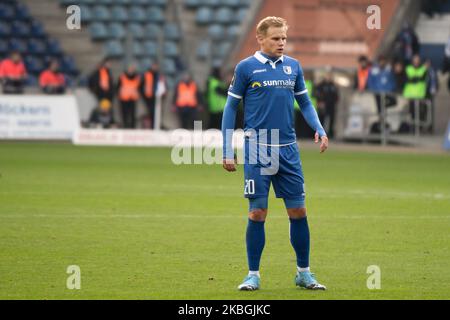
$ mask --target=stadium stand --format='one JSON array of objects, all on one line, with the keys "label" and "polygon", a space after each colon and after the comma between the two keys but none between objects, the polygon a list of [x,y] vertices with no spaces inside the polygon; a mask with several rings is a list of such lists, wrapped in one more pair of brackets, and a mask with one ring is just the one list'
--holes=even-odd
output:
[{"label": "stadium stand", "polygon": [[41,22],[36,20],[30,13],[26,5],[15,0],[0,1],[0,59],[4,58],[12,51],[19,51],[22,55],[29,75],[28,84],[33,85],[38,84],[36,80],[39,75],[47,66],[50,60],[55,59],[59,61],[61,67],[61,71],[68,77],[74,78],[80,73],[72,57],[65,54],[61,48],[59,42],[55,39],[51,38],[46,32]]}]

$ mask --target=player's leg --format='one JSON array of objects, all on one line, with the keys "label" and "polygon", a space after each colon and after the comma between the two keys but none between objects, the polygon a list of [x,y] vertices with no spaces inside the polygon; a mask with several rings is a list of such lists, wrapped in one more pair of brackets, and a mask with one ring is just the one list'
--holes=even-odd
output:
[{"label": "player's leg", "polygon": [[309,259],[310,251],[310,235],[305,202],[305,196],[304,181],[300,159],[297,144],[283,148],[280,152],[280,168],[278,173],[272,180],[277,198],[283,198],[290,221],[290,240],[296,254],[297,260],[297,266],[296,285],[309,289],[326,289],[315,280],[314,276],[310,271]]}]

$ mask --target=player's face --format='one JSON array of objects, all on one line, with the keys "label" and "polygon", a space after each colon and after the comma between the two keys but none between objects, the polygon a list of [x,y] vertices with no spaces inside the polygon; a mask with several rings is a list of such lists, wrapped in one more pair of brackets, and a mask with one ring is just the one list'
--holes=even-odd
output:
[{"label": "player's face", "polygon": [[269,27],[265,36],[259,36],[258,41],[261,47],[261,51],[266,54],[273,57],[280,57],[283,55],[286,44],[287,36],[287,28],[283,27]]}]

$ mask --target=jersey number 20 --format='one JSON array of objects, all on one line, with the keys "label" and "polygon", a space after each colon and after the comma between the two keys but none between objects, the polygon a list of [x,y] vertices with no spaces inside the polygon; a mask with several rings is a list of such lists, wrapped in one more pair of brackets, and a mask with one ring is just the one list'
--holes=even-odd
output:
[{"label": "jersey number 20", "polygon": [[244,195],[251,195],[255,194],[255,184],[253,179],[248,180],[247,178],[245,181]]}]

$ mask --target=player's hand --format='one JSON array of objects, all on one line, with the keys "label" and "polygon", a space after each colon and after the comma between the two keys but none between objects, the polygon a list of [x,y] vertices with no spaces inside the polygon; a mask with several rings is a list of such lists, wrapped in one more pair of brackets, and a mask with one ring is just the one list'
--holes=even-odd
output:
[{"label": "player's hand", "polygon": [[224,159],[223,162],[223,167],[226,171],[231,172],[235,172],[236,170],[236,166],[237,162],[236,158],[234,159]]},{"label": "player's hand", "polygon": [[[320,139],[321,140],[320,149],[320,153],[324,153],[328,148],[328,137],[326,136],[322,136]],[[316,144],[319,143],[319,134],[316,131],[315,136],[315,142]]]}]

